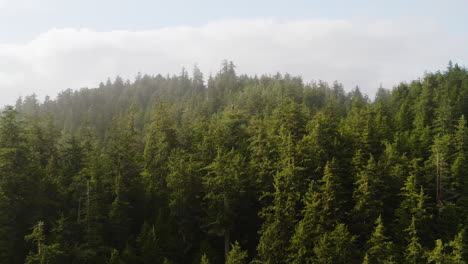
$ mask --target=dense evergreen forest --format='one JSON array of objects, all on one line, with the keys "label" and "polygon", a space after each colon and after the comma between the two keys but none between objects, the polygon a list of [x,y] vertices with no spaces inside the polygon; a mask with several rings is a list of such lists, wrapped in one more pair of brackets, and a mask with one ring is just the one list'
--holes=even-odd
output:
[{"label": "dense evergreen forest", "polygon": [[445,71],[425,74],[421,79],[399,84],[391,90],[380,88],[372,101],[357,88],[347,93],[339,82],[329,84],[322,82],[304,83],[301,78],[288,75],[255,76],[237,75],[232,62],[223,62],[218,73],[205,79],[196,66],[190,74],[184,69],[178,76],[138,75],[133,82],[118,77],[94,89],[64,90],[56,99],[39,102],[34,95],[19,99],[15,106],[5,106],[0,116],[0,263],[227,263],[232,264],[259,263],[421,263],[459,264],[467,262],[468,177],[468,69],[450,63]]}]

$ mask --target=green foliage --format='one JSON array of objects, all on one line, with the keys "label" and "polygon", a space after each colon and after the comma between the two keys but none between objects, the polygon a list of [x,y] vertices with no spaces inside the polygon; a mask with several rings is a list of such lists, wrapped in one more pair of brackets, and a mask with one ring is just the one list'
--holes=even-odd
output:
[{"label": "green foliage", "polygon": [[31,234],[25,236],[25,241],[30,241],[35,244],[36,252],[30,252],[26,258],[25,263],[30,264],[35,263],[44,264],[48,264],[59,263],[57,258],[64,253],[59,249],[59,244],[52,244],[50,245],[46,244],[46,239],[44,233],[45,232],[44,227],[44,222],[40,221],[34,226]]},{"label": "green foliage", "polygon": [[200,264],[210,264],[210,262],[206,254],[203,254],[200,261]]},{"label": "green foliage", "polygon": [[343,202],[340,196],[342,192],[341,185],[337,176],[337,165],[334,159],[326,165],[323,177],[317,188],[317,183],[312,182],[305,196],[305,206],[303,219],[297,224],[294,235],[291,240],[290,257],[290,263],[309,263],[314,254],[313,250],[315,242],[322,233],[332,230],[336,223],[342,219],[342,206]]},{"label": "green foliage", "polygon": [[358,173],[353,196],[355,203],[353,211],[354,223],[354,229],[361,234],[367,234],[371,232],[371,225],[370,221],[374,222],[383,211],[383,203],[381,194],[383,190],[382,181],[378,168],[373,156],[371,156],[366,167],[364,168]]},{"label": "green foliage", "polygon": [[140,75],[130,82],[119,77],[100,84],[97,89],[65,90],[54,99],[41,102],[34,95],[18,100],[15,107],[7,106],[0,112],[0,258],[2,263],[205,263],[315,263],[466,263],[466,220],[468,216],[468,130],[465,118],[468,114],[468,70],[452,63],[445,71],[426,74],[423,78],[396,86],[391,90],[379,88],[373,101],[356,88],[348,93],[338,81],[330,85],[321,81],[305,84],[300,77],[279,74],[258,76],[237,75],[233,62],[224,61],[219,71],[208,77],[206,83],[200,69],[194,67],[192,77],[184,68],[177,76]]},{"label": "green foliage", "polygon": [[238,242],[236,241],[235,243],[231,245],[231,249],[228,255],[228,260],[227,258],[226,264],[246,264],[248,255],[247,252],[243,251],[240,246]]},{"label": "green foliage", "polygon": [[365,254],[365,258],[368,263],[389,263],[396,257],[393,254],[395,249],[393,243],[386,237],[384,233],[385,231],[383,221],[380,215],[375,224],[375,228],[367,244],[367,250]]},{"label": "green foliage", "polygon": [[126,263],[122,261],[119,256],[119,251],[115,249],[112,249],[110,257],[107,263],[108,264],[121,264]]},{"label": "green foliage", "polygon": [[414,223],[411,222],[415,221],[418,223],[424,222],[427,216],[426,211],[425,202],[427,198],[423,190],[423,186],[418,186],[415,174],[410,174],[407,178],[405,184],[401,189],[401,195],[403,199],[400,205],[395,212],[397,224],[399,230],[404,230]]},{"label": "green foliage", "polygon": [[298,185],[297,177],[301,168],[296,166],[294,158],[286,154],[291,152],[292,147],[291,136],[286,136],[283,150],[282,151],[284,158],[279,162],[282,166],[282,170],[277,172],[274,178],[274,184],[275,191],[271,194],[273,197],[272,205],[265,208],[262,213],[265,220],[261,230],[261,234],[257,249],[258,253],[257,257],[259,263],[283,263],[287,260],[289,247],[289,241],[292,235],[292,231],[296,222],[296,215],[297,217],[296,207],[299,200]]},{"label": "green foliage", "polygon": [[406,248],[404,258],[406,263],[421,263],[424,254],[424,250],[419,242],[419,236],[418,238],[415,222],[415,217],[413,216],[411,224],[405,231],[408,233],[409,237],[409,242]]},{"label": "green foliage", "polygon": [[334,230],[330,232],[326,232],[321,235],[314,248],[314,252],[316,256],[316,261],[313,263],[337,263],[335,264],[344,263],[356,263],[356,255],[357,249],[354,243],[356,237],[350,234],[345,224],[338,224]]}]

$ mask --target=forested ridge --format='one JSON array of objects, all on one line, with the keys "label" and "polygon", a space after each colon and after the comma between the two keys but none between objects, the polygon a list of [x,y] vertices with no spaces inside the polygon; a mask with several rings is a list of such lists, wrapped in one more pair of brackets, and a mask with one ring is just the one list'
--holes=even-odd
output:
[{"label": "forested ridge", "polygon": [[468,70],[450,62],[446,70],[426,74],[420,79],[398,85],[390,90],[379,88],[373,101],[356,88],[347,93],[339,82],[329,84],[322,82],[304,83],[301,78],[282,74],[258,76],[237,75],[232,62],[225,61],[215,75],[205,78],[196,66],[190,74],[184,69],[176,76],[139,75],[131,82],[118,77],[93,89],[65,90],[54,99],[46,98],[42,103],[33,95],[18,100],[15,106],[6,106],[0,116],[0,263],[227,263],[231,264],[330,263],[420,263],[460,264],[468,261],[467,234],[468,210]]}]

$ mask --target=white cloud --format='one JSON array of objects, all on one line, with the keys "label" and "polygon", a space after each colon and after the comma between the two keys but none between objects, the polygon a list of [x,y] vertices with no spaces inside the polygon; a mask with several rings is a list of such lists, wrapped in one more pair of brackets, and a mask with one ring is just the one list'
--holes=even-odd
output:
[{"label": "white cloud", "polygon": [[196,62],[205,73],[216,72],[222,59],[234,60],[239,73],[257,74],[283,72],[303,76],[305,81],[322,79],[330,82],[337,80],[343,83],[348,91],[357,84],[366,92],[372,94],[381,83],[389,88],[400,81],[418,78],[427,70],[443,69],[450,59],[462,64],[468,61],[466,49],[467,37],[447,34],[434,23],[407,20],[389,21],[310,20],[281,22],[273,19],[257,19],[253,20],[228,20],[213,22],[200,27],[177,27],[146,31],[122,31],[98,32],[87,29],[52,29],[26,44],[0,44],[0,104],[13,103],[18,96],[35,93],[41,96],[48,94],[54,96],[60,91],[69,88],[96,87],[99,82],[118,75],[132,79],[139,72],[151,74],[179,73],[183,66],[190,68]]}]

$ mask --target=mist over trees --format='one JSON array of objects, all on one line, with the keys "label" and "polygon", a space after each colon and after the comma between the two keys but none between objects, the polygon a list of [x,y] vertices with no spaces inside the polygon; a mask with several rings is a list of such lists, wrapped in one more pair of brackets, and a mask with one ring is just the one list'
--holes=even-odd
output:
[{"label": "mist over trees", "polygon": [[215,76],[204,76],[196,66],[190,74],[185,68],[176,76],[138,75],[132,82],[118,77],[93,89],[65,90],[55,98],[39,102],[34,95],[19,99],[15,106],[5,106],[0,116],[0,259],[2,263],[256,263],[460,263],[467,262],[468,184],[468,70],[450,63],[444,71],[427,74],[418,80],[400,84],[391,90],[380,88],[372,101],[357,88],[347,93],[340,83],[314,82],[306,85],[300,77],[279,74],[260,76],[237,75],[233,62],[224,61]]}]

